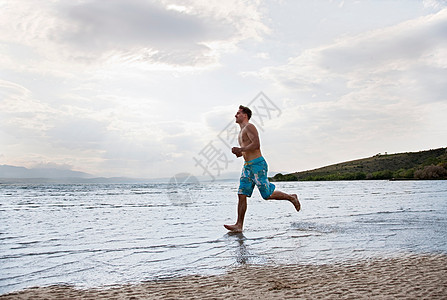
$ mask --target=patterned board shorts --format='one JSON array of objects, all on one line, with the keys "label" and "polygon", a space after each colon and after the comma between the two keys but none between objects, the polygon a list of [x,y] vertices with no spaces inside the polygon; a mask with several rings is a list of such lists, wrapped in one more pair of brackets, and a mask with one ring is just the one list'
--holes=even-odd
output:
[{"label": "patterned board shorts", "polygon": [[247,195],[245,196],[251,197],[255,184],[259,190],[261,195],[264,199],[268,199],[275,190],[275,185],[269,182],[267,175],[268,171],[268,167],[267,163],[262,156],[253,160],[245,162],[242,172],[240,180],[240,184],[238,194]]}]

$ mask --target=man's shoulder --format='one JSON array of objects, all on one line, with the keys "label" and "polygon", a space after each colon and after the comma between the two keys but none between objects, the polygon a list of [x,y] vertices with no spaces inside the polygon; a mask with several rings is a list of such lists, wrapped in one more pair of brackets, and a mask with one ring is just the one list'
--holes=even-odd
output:
[{"label": "man's shoulder", "polygon": [[251,129],[254,129],[256,130],[256,126],[252,123],[247,123],[247,127],[246,125],[247,129],[253,130]]},{"label": "man's shoulder", "polygon": [[251,123],[247,123],[247,125],[245,127],[246,130],[252,132],[257,132],[256,126],[255,125]]}]

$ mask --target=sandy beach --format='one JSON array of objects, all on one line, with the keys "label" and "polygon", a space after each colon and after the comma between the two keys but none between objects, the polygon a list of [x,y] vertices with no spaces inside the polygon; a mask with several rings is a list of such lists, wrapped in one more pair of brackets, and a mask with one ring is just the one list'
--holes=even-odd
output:
[{"label": "sandy beach", "polygon": [[365,260],[361,262],[326,265],[251,266],[244,266],[233,269],[223,275],[213,276],[186,276],[173,279],[145,282],[140,284],[91,289],[79,289],[69,286],[36,287],[0,296],[0,299],[180,299],[308,299],[318,298],[322,299],[337,298],[363,299],[368,298],[447,299],[447,255],[413,255],[401,257]]}]

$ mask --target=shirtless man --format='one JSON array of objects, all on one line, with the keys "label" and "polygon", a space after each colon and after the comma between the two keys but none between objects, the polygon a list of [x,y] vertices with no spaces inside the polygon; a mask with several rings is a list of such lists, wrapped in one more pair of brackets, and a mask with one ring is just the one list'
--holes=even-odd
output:
[{"label": "shirtless man", "polygon": [[245,161],[240,180],[240,184],[238,192],[239,201],[238,202],[238,213],[237,222],[233,225],[224,225],[225,228],[233,232],[242,232],[244,219],[247,206],[247,197],[251,197],[255,185],[257,186],[263,198],[267,200],[289,200],[298,212],[301,208],[296,194],[287,194],[283,192],[275,190],[275,185],[269,182],[267,176],[268,168],[267,164],[260,151],[260,145],[259,136],[256,128],[253,124],[249,123],[252,113],[250,109],[241,105],[235,116],[236,120],[241,129],[238,138],[239,143],[241,147],[232,147],[232,153],[239,157],[243,156]]}]

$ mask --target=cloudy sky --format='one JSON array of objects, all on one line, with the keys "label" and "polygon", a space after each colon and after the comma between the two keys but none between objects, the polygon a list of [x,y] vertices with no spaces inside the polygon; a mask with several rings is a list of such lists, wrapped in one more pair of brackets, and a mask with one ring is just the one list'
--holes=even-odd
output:
[{"label": "cloudy sky", "polygon": [[263,153],[274,173],[300,171],[377,154],[416,151],[447,146],[447,2],[431,0],[312,1],[272,0],[267,1],[151,0],[74,0],[70,1],[0,0],[0,164],[30,167],[54,167],[86,172],[98,176],[169,177],[182,172],[210,175],[240,170],[242,161],[232,156],[227,144],[235,144],[231,137],[234,115],[240,103],[255,106]]}]

